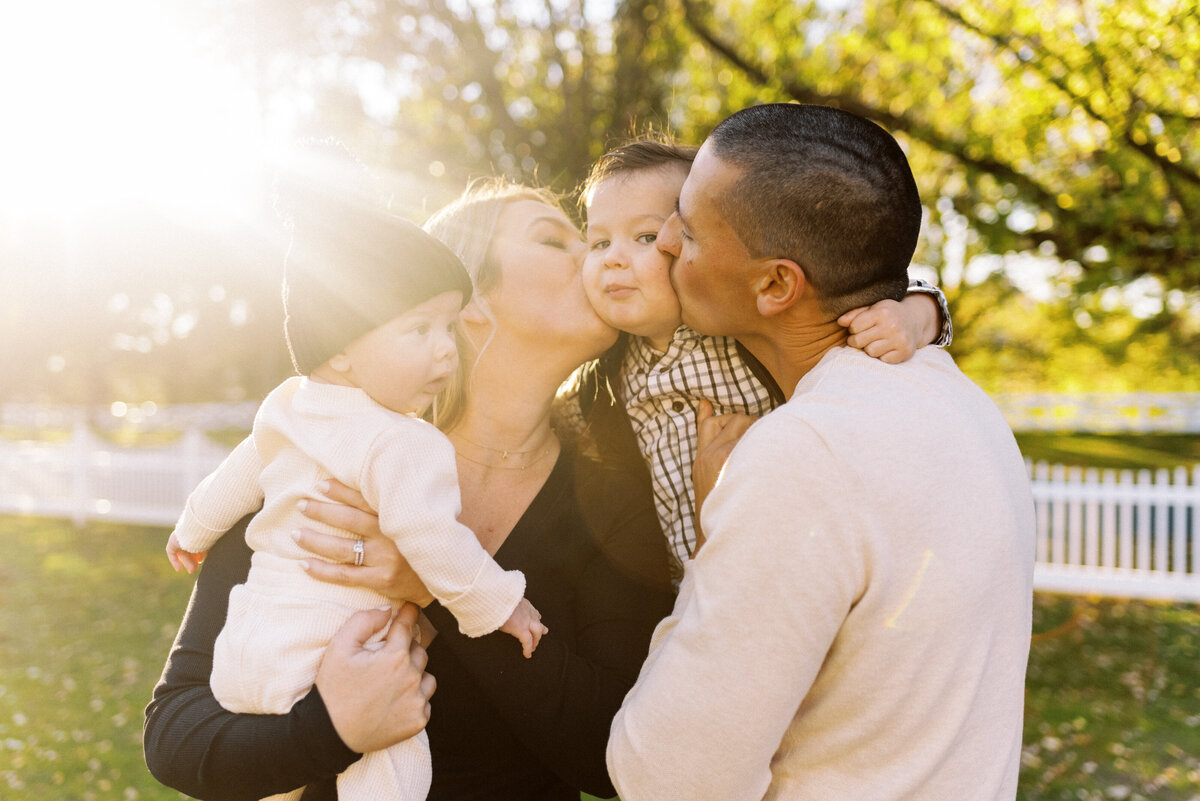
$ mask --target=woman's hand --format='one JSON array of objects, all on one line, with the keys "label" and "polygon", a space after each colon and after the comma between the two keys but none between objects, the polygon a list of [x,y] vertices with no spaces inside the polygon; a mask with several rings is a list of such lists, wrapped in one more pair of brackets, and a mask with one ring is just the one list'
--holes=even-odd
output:
[{"label": "woman's hand", "polygon": [[[407,603],[392,621],[391,610],[368,610],[355,613],[334,636],[325,652],[315,682],[337,733],[348,748],[360,753],[381,750],[414,736],[426,726],[430,715],[429,699],[436,689],[435,677],[424,672],[427,660],[426,652],[413,638],[418,609]],[[390,629],[378,648],[367,647],[367,643],[376,633],[388,627],[390,621]]]},{"label": "woman's hand", "polygon": [[423,607],[434,601],[433,597],[392,541],[381,533],[377,514],[368,506],[359,492],[331,479],[321,491],[333,502],[305,500],[302,511],[305,516],[361,538],[363,552],[360,564],[356,565],[355,540],[301,528],[294,536],[299,545],[322,559],[305,560],[302,565],[309,574],[319,580],[342,585],[371,589],[398,603],[409,601]]},{"label": "woman's hand", "polygon": [[849,329],[848,345],[863,350],[869,355],[891,364],[898,364],[911,358],[917,349],[933,342],[939,334],[940,314],[936,301],[925,293],[910,293],[902,301],[882,300],[869,307],[860,307],[847,312],[838,318],[838,323]]}]

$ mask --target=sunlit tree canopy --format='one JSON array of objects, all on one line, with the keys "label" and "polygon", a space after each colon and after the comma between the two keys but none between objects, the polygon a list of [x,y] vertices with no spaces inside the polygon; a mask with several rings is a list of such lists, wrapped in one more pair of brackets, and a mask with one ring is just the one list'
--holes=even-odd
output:
[{"label": "sunlit tree canopy", "polygon": [[750,103],[787,100],[835,105],[875,119],[907,141],[926,202],[936,210],[942,198],[970,221],[982,247],[994,252],[1050,246],[1060,258],[1077,260],[1098,283],[1154,273],[1171,286],[1191,287],[1200,276],[1197,229],[1200,200],[1200,16],[1193,2],[951,2],[947,0],[873,0],[869,2],[766,0],[708,3],[697,0],[633,0],[612,5],[576,2],[391,2],[309,3],[306,14],[288,15],[302,30],[291,41],[323,44],[320,58],[339,53],[345,91],[357,74],[372,73],[378,86],[360,95],[367,106],[380,86],[392,88],[394,105],[374,112],[409,158],[417,152],[460,174],[499,170],[570,187],[607,143],[634,128],[658,124],[697,141],[721,117]]},{"label": "sunlit tree canopy", "polygon": [[979,236],[979,247],[995,252],[1038,248],[1084,264],[1095,284],[1154,273],[1171,286],[1191,287],[1200,276],[1197,224],[1200,218],[1200,87],[1197,77],[1200,19],[1191,3],[971,3],[912,0],[849,5],[845,10],[822,10],[821,5],[765,2],[707,8],[690,1],[682,3],[689,28],[706,46],[713,70],[728,62],[746,85],[730,93],[735,105],[768,98],[837,105],[872,118],[912,142],[911,155],[926,201],[942,215],[963,214]]},{"label": "sunlit tree canopy", "polygon": [[[867,116],[893,132],[908,151],[928,214],[915,264],[948,291],[960,336],[954,353],[989,386],[1094,388],[1098,376],[1122,374],[1111,388],[1200,386],[1200,20],[1196,0],[1060,0],[1035,4],[1012,0],[390,0],[196,0],[187,3],[126,0],[116,6],[84,4],[75,15],[110,38],[78,37],[79,62],[55,65],[60,96],[72,80],[88,90],[77,103],[59,102],[50,138],[30,112],[25,150],[50,142],[77,165],[104,164],[103,157],[80,158],[93,140],[63,134],[74,129],[105,132],[105,108],[128,114],[106,141],[119,158],[141,159],[161,188],[171,159],[191,165],[192,182],[176,181],[179,194],[216,172],[206,141],[233,164],[243,110],[253,109],[246,140],[265,168],[257,183],[228,181],[246,218],[217,235],[212,257],[243,265],[269,264],[275,256],[266,199],[271,147],[306,136],[336,135],[391,180],[393,209],[420,220],[477,175],[501,173],[571,192],[605,148],[633,133],[659,128],[696,143],[725,115],[752,103],[790,101],[833,105]],[[228,318],[235,300],[246,307],[240,334],[270,335],[277,312],[277,274],[234,265],[235,280],[208,281],[169,271],[113,293],[130,297],[130,311],[102,316],[84,346],[55,345],[60,374],[112,342],[152,344],[142,363]],[[211,292],[224,298],[190,326],[168,324],[167,343],[117,320],[152,318],[159,294],[186,311]],[[8,33],[25,61],[67,59],[72,51]],[[164,19],[206,66],[184,74],[172,59],[182,46],[147,23]],[[237,76],[236,88],[205,92],[202,75]],[[19,174],[35,186],[47,183],[37,161],[25,160]],[[287,360],[255,356],[254,367],[225,373],[243,385],[255,368]],[[107,83],[98,67],[112,51],[125,54]],[[157,122],[167,112],[185,115],[177,138]],[[40,322],[26,311],[19,324],[0,319],[8,335]],[[119,184],[108,169],[101,197]],[[157,41],[139,63],[137,47]],[[48,356],[23,359],[42,370]],[[91,122],[71,116],[73,108],[89,112]]]}]

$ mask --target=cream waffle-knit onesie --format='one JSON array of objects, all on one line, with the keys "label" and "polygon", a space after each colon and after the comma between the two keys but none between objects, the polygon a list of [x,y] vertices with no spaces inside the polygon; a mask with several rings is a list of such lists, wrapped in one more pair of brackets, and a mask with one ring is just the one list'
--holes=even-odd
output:
[{"label": "cream waffle-knit onesie", "polygon": [[[315,557],[294,543],[289,533],[302,527],[346,535],[301,515],[297,503],[313,496],[317,482],[332,478],[357,489],[379,514],[381,531],[393,539],[433,595],[454,614],[464,635],[478,636],[494,631],[506,621],[525,593],[524,575],[502,569],[480,545],[472,531],[456,521],[461,507],[453,445],[430,423],[383,408],[360,389],[320,383],[296,376],[277,387],[264,401],[254,421],[252,433],[190,496],[175,530],[183,549],[204,552],[243,516],[263,507],[247,527],[246,540],[255,552],[247,582],[233,589],[227,620],[215,646],[212,688],[221,705],[232,712],[282,714],[311,689],[322,653],[333,635],[355,611],[389,605],[389,599],[372,591],[320,582],[306,575],[298,561]],[[424,800],[432,776],[425,732],[386,751],[367,754],[338,778],[339,799]],[[279,797],[298,798],[300,790]]]}]

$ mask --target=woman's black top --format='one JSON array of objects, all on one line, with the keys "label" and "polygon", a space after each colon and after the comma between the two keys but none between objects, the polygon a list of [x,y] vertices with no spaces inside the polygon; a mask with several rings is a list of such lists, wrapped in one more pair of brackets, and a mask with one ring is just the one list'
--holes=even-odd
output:
[{"label": "woman's black top", "polygon": [[[653,629],[672,603],[665,547],[647,484],[637,470],[607,468],[565,446],[547,481],[495,556],[502,567],[524,571],[528,596],[550,630],[531,659],[523,659],[518,641],[500,632],[474,639],[461,635],[452,616],[435,602],[425,612],[440,633],[429,649],[428,671],[438,679],[428,731],[434,767],[430,799],[578,799],[581,790],[604,798],[613,794],[604,759],[611,720],[639,672]],[[359,757],[340,741],[315,688],[286,715],[233,714],[220,708],[209,689],[213,644],[224,621],[230,588],[245,579],[251,558],[240,526],[224,536],[205,562],[182,626],[146,714],[144,743],[149,769],[163,783],[201,799],[257,799],[308,784],[304,799],[335,798],[334,777]]]}]

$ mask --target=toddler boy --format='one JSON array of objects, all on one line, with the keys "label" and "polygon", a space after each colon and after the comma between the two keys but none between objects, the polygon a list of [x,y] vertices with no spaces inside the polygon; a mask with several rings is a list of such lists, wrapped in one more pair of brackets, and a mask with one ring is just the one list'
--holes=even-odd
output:
[{"label": "toddler boy", "polygon": [[[703,336],[681,324],[680,306],[670,282],[671,258],[655,245],[659,229],[671,214],[698,148],[655,138],[634,140],[607,153],[597,161],[583,187],[581,201],[586,212],[588,251],[583,269],[585,291],[601,319],[625,333],[599,361],[580,370],[560,391],[560,411],[568,427],[585,428],[596,416],[624,409],[640,454],[650,472],[657,512],[671,552],[676,581],[698,545],[691,477],[697,442],[697,412],[706,401],[715,414],[763,415],[782,403],[784,397],[764,369],[731,338]],[[949,345],[953,334],[943,293],[925,282],[913,281],[904,302],[884,301],[872,307],[848,312],[838,320],[850,329],[848,344],[889,362],[905,361],[921,344]]]}]

